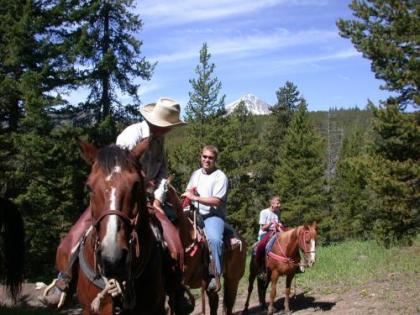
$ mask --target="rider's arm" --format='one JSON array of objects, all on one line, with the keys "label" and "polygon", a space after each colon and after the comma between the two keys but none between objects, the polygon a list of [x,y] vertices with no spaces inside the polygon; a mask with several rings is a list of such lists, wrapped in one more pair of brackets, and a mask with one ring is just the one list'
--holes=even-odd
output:
[{"label": "rider's arm", "polygon": [[206,197],[194,195],[192,195],[192,198],[189,198],[193,201],[195,201],[204,205],[216,207],[220,205],[223,201],[217,197]]},{"label": "rider's arm", "polygon": [[260,225],[262,230],[264,231],[268,231],[270,228],[272,224],[272,222],[269,222],[269,223],[262,225]]}]

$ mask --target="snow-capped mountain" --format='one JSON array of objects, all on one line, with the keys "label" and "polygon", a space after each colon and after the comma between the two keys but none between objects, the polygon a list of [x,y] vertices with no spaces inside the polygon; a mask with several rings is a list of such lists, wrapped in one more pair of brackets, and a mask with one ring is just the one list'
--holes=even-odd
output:
[{"label": "snow-capped mountain", "polygon": [[251,114],[256,115],[265,115],[270,114],[269,105],[270,107],[270,105],[262,100],[251,94],[246,94],[235,101],[227,105],[226,106],[227,115],[231,114],[239,104],[242,100],[244,102],[246,107],[250,112]]}]

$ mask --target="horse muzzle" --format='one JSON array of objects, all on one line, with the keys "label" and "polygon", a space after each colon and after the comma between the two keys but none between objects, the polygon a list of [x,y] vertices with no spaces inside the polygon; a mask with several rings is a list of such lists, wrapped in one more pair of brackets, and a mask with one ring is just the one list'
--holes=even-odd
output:
[{"label": "horse muzzle", "polygon": [[105,277],[110,278],[120,278],[124,277],[127,273],[129,261],[128,260],[129,255],[128,254],[128,250],[125,248],[115,248],[111,251],[103,250],[105,249],[98,248],[97,253],[98,262],[102,273]]}]

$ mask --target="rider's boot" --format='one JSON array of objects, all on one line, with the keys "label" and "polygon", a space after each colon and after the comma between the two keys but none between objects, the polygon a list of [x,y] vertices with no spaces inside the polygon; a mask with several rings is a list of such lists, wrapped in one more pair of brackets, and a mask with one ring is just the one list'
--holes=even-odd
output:
[{"label": "rider's boot", "polygon": [[210,281],[207,288],[207,291],[212,292],[216,292],[220,291],[221,287],[220,276],[216,274],[215,276],[211,276]]},{"label": "rider's boot", "polygon": [[57,279],[53,280],[53,282],[44,290],[43,295],[39,297],[39,300],[45,305],[52,308],[56,308],[60,309],[64,305],[71,279],[71,276],[60,272],[58,275]]},{"label": "rider's boot", "polygon": [[210,280],[207,287],[207,291],[212,292],[216,292],[220,291],[221,287],[220,276],[217,271],[216,268],[216,264],[212,256],[210,254],[209,272]]}]

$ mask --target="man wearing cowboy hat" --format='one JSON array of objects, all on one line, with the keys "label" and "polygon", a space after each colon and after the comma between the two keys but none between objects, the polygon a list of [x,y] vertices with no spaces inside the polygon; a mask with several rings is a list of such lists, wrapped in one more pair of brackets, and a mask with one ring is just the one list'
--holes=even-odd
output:
[{"label": "man wearing cowboy hat", "polygon": [[145,181],[156,188],[154,195],[154,206],[160,209],[164,200],[166,177],[167,179],[167,165],[164,152],[164,135],[177,126],[181,126],[185,124],[179,117],[180,113],[180,105],[174,100],[166,97],[158,99],[157,103],[151,103],[141,108],[140,111],[145,120],[141,122],[130,125],[117,137],[116,144],[125,149],[132,150],[141,140],[149,138],[149,148],[146,153],[142,156],[141,161],[142,167],[145,174]]},{"label": "man wearing cowboy hat", "polygon": [[[167,178],[167,165],[164,152],[164,135],[177,126],[181,126],[185,124],[180,118],[180,107],[179,103],[172,99],[167,97],[161,97],[156,103],[152,103],[140,108],[140,112],[144,118],[144,121],[130,125],[117,137],[116,144],[122,148],[130,150],[140,142],[147,139],[149,143],[148,149],[143,155],[141,159],[142,168],[145,174],[145,181],[154,187],[154,208],[163,213],[162,206],[165,194]],[[72,278],[72,271],[75,260],[75,250],[86,231],[91,224],[91,212],[88,207],[66,236],[62,240],[57,250],[56,264],[59,272],[55,286],[51,293],[42,297],[41,300],[46,305],[60,308],[62,304]],[[193,307],[189,299],[185,297],[185,289],[181,282],[181,275],[177,274],[172,276],[174,283],[170,284],[175,292],[175,314],[187,314],[191,312]],[[157,216],[164,226],[164,233],[168,233],[168,229],[174,229],[173,225],[167,223],[167,216],[160,215]],[[177,243],[178,234],[176,232],[176,236],[171,235],[171,239],[165,238],[170,247],[174,242]],[[63,265],[63,260],[67,262]]]}]

